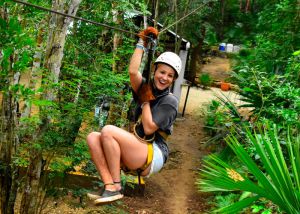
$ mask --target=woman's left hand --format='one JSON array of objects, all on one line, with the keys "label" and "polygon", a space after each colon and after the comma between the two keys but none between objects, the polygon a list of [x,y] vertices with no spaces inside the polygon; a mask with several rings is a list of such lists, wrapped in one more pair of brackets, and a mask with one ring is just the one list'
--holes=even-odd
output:
[{"label": "woman's left hand", "polygon": [[141,104],[145,102],[149,102],[156,99],[152,92],[152,88],[151,85],[147,84],[143,84],[141,89],[139,90],[138,95],[139,103]]}]

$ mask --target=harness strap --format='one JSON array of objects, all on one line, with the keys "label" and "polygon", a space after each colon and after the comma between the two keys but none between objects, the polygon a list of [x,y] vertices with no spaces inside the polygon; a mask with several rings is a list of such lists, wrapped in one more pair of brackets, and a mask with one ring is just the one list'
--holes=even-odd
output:
[{"label": "harness strap", "polygon": [[151,143],[147,143],[148,148],[148,152],[147,161],[140,169],[143,171],[148,168],[148,167],[151,163],[153,159],[153,144]]},{"label": "harness strap", "polygon": [[[125,166],[124,165],[122,166],[121,167],[124,172],[124,173],[129,174],[136,176],[136,175],[140,176],[140,175],[144,170],[148,168],[151,163],[153,159],[153,147],[152,143],[147,143],[148,150],[147,159],[146,163],[141,167],[136,170],[131,170],[129,169]],[[140,181],[140,178],[139,179]]]},{"label": "harness strap", "polygon": [[133,128],[133,132],[136,137],[140,140],[148,143],[152,143],[155,139],[156,135],[155,137],[155,134],[157,132],[166,142],[169,136],[165,131],[159,129],[154,133],[150,135],[146,135],[142,137],[138,135],[137,130],[138,126],[140,126],[141,122],[141,115],[140,115],[137,121],[134,125]]},{"label": "harness strap", "polygon": [[169,136],[165,131],[159,130],[157,131],[162,138],[166,141],[167,140]]},{"label": "harness strap", "polygon": [[155,137],[155,133],[149,136],[145,135],[144,137],[140,137],[137,132],[136,130],[138,125],[139,126],[141,122],[139,121],[141,120],[137,121],[138,122],[134,124],[133,131],[134,135],[141,141],[147,142],[148,143],[152,143],[154,141]]}]

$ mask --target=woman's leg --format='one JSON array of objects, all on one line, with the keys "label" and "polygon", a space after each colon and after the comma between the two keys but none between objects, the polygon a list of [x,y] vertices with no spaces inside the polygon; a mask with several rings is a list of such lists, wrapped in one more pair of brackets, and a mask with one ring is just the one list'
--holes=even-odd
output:
[{"label": "woman's leg", "polygon": [[[95,132],[89,134],[88,139],[88,143],[90,150],[92,158],[101,177],[104,183],[113,183],[113,181],[120,181],[120,162],[122,161],[128,168],[133,169],[137,169],[141,167],[145,164],[147,160],[148,150],[147,144],[141,142],[132,134],[120,128],[111,125],[107,125],[102,129],[101,133]],[[114,186],[106,186],[106,189],[111,190],[116,190],[120,189],[120,185],[118,184]],[[148,173],[149,169],[146,169],[144,174]]]},{"label": "woman's leg", "polygon": [[[87,144],[88,144],[91,156],[91,158],[93,161],[95,165],[97,170],[100,175],[103,182],[105,184],[113,183],[113,179],[109,170],[105,157],[101,143],[101,138],[100,140],[101,134],[100,132],[91,132],[87,137]],[[112,185],[108,185],[104,188],[106,188],[110,190],[116,190],[114,186]]]},{"label": "woman's leg", "polygon": [[132,134],[122,129],[115,126],[108,125],[103,128],[101,132],[101,142],[108,166],[112,175],[113,179],[120,179],[120,161],[130,169],[137,169],[141,167],[146,163],[148,154],[148,149],[147,144],[140,141]]}]

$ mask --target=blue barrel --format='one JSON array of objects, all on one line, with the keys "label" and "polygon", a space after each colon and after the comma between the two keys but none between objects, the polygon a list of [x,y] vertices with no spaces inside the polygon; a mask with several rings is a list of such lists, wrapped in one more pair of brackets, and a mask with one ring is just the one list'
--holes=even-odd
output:
[{"label": "blue barrel", "polygon": [[226,47],[226,43],[220,43],[219,45],[219,49],[220,51],[224,51],[225,53]]}]

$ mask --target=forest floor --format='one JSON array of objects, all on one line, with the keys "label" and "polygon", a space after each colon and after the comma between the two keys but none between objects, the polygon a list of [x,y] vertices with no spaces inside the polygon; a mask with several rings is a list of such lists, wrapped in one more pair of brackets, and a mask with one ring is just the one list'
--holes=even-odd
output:
[{"label": "forest floor", "polygon": [[[48,209],[48,213],[125,213],[148,214],[182,214],[209,213],[211,199],[210,194],[199,192],[196,183],[199,178],[198,174],[202,158],[210,152],[205,143],[208,139],[208,137],[203,129],[203,110],[206,104],[215,97],[215,94],[222,94],[228,96],[233,100],[237,100],[237,96],[234,92],[228,91],[224,92],[217,88],[204,89],[192,87],[189,94],[185,111],[184,116],[177,119],[174,125],[174,130],[172,135],[169,140],[170,152],[169,160],[161,172],[145,180],[146,182],[144,196],[128,197],[125,196],[120,202],[115,202],[109,211],[101,211],[100,207],[95,206],[90,203],[84,208],[71,209],[65,202],[60,202],[59,206],[55,205],[60,209]],[[228,77],[229,65],[229,60],[224,58],[212,58],[210,62],[203,67],[202,71],[211,74],[214,80],[223,80]],[[183,85],[182,90],[179,112],[182,113],[184,101],[186,96],[187,87]]]}]

